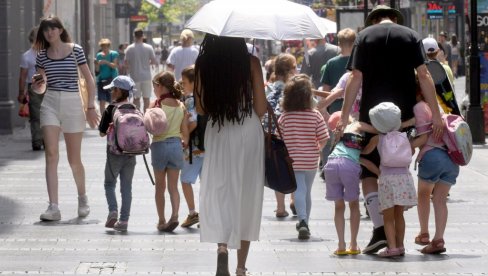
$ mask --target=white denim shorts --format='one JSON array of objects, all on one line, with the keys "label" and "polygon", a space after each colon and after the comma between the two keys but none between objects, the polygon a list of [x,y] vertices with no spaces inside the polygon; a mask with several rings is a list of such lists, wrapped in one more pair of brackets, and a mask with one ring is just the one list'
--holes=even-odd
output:
[{"label": "white denim shorts", "polygon": [[83,132],[86,127],[86,121],[79,92],[69,92],[48,90],[45,94],[40,109],[40,126],[56,126],[60,127],[63,133],[76,133]]},{"label": "white denim shorts", "polygon": [[136,90],[134,92],[134,98],[142,98],[140,97],[146,98],[150,98],[152,94],[152,81],[150,80],[146,81],[135,82],[135,86]]}]

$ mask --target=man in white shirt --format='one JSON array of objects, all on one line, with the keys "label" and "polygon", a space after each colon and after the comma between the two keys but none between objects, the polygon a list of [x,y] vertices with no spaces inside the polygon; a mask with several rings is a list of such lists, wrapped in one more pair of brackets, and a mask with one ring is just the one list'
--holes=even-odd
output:
[{"label": "man in white shirt", "polygon": [[19,91],[17,99],[19,103],[24,104],[28,101],[29,111],[29,118],[31,133],[32,149],[35,151],[41,150],[44,146],[42,132],[40,126],[40,108],[44,95],[45,94],[38,94],[33,92],[31,87],[32,77],[35,74],[36,70],[35,66],[37,53],[33,47],[34,42],[37,34],[37,27],[31,30],[29,36],[29,40],[31,44],[31,48],[24,53],[21,58],[19,81]]},{"label": "man in white shirt", "polygon": [[167,66],[170,70],[174,72],[176,80],[179,81],[181,80],[181,74],[182,70],[195,63],[197,56],[198,58],[199,50],[193,46],[194,35],[191,30],[186,29],[181,32],[180,38],[182,45],[176,47],[172,49],[169,56],[167,60]]},{"label": "man in white shirt", "polygon": [[134,31],[135,42],[128,46],[125,53],[125,63],[131,78],[135,81],[136,89],[134,93],[134,102],[138,109],[140,108],[140,98],[143,97],[144,111],[149,107],[149,101],[152,91],[152,85],[151,64],[157,64],[154,50],[152,46],[143,42],[144,36],[143,30],[137,27]]}]

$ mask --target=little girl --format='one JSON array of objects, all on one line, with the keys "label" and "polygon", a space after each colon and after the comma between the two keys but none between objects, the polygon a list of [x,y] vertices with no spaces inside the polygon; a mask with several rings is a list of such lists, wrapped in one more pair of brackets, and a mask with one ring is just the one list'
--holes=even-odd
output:
[{"label": "little girl", "polygon": [[291,78],[285,85],[283,102],[282,107],[284,111],[279,118],[278,123],[291,158],[293,159],[293,167],[297,183],[297,189],[295,192],[295,205],[299,222],[296,226],[299,239],[310,239],[310,233],[308,225],[312,203],[311,196],[311,191],[314,178],[318,167],[319,153],[329,138],[327,126],[322,115],[317,110],[313,108],[313,102],[312,85],[308,76],[304,74],[300,74]]},{"label": "little girl", "polygon": [[[357,238],[360,221],[359,199],[360,187],[359,189],[361,167],[360,166],[360,161],[364,162],[369,160],[361,160],[360,155],[363,147],[364,131],[376,133],[376,130],[370,125],[361,122],[355,121],[350,117],[349,123],[344,130],[344,134],[337,143],[329,156],[326,164],[323,169],[326,186],[326,199],[335,202],[335,212],[334,219],[336,230],[339,240],[338,247],[333,253],[338,256],[347,255],[356,255],[362,253],[357,244]],[[346,245],[344,236],[345,228],[345,218],[344,220],[345,205],[344,201],[349,202],[350,216],[350,225],[351,237],[349,249],[346,250]],[[334,130],[337,123],[341,116],[341,112],[337,111],[332,114],[328,121],[328,125],[331,130]]]},{"label": "little girl", "polygon": [[[428,105],[423,100],[419,90],[417,96],[418,103],[414,106],[415,124],[417,132],[417,136],[412,143],[413,148],[419,147],[420,151],[417,158],[419,162],[418,183],[418,206],[417,208],[420,226],[420,232],[415,238],[415,243],[426,246],[420,252],[424,254],[438,254],[446,251],[444,239],[443,239],[448,217],[447,200],[451,187],[456,184],[456,180],[459,174],[459,166],[450,159],[445,148],[445,144],[441,141],[436,141],[432,136],[432,112]],[[429,225],[430,207],[431,195],[434,209],[435,219],[435,234],[432,240],[430,240],[429,231]]]},{"label": "little girl", "polygon": [[[150,108],[157,107],[162,108],[166,115],[168,125],[167,130],[164,134],[157,136],[153,136],[153,140],[151,146],[151,156],[153,169],[155,177],[155,198],[159,220],[157,226],[158,231],[172,232],[179,225],[178,216],[180,200],[178,188],[178,183],[179,173],[183,166],[184,161],[183,148],[187,146],[189,137],[187,120],[185,117],[185,110],[184,106],[179,100],[182,95],[182,88],[176,81],[172,72],[161,72],[156,75],[152,81],[155,95],[158,99],[150,104]],[[166,185],[168,188],[172,208],[171,219],[166,223],[165,214],[165,195]]]},{"label": "little girl", "polygon": [[384,226],[388,247],[383,251],[379,253],[379,257],[386,257],[401,256],[405,254],[404,242],[405,228],[405,222],[403,214],[404,210],[417,205],[417,198],[413,179],[408,167],[411,161],[412,156],[412,152],[410,144],[406,134],[398,131],[401,127],[401,111],[397,106],[389,102],[382,102],[369,111],[369,116],[372,124],[381,134],[374,136],[366,147],[363,152],[367,154],[377,147],[381,159],[380,168],[380,172],[378,180],[378,189],[380,208],[383,214]]},{"label": "little girl", "polygon": [[[104,183],[105,193],[108,205],[109,212],[105,226],[123,232],[127,231],[131,205],[132,195],[132,180],[136,163],[136,157],[133,155],[117,155],[108,150],[107,145],[107,156],[105,168],[105,178]],[[100,137],[106,136],[109,126],[113,121],[114,108],[120,105],[129,103],[128,98],[135,85],[132,79],[127,76],[118,76],[108,85],[102,88],[107,90],[111,90],[112,103],[105,109],[100,122],[99,127]],[[115,192],[116,182],[120,174],[120,179],[122,203],[120,211],[120,217],[118,221],[117,201]]]}]

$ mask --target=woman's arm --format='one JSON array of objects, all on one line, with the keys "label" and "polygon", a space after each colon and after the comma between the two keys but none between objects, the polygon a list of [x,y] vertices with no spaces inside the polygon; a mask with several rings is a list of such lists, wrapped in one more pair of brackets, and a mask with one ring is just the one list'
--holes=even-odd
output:
[{"label": "woman's arm", "polygon": [[411,141],[411,146],[413,150],[416,148],[420,148],[427,143],[428,138],[429,134],[430,133],[425,133],[423,134],[422,134]]},{"label": "woman's arm", "polygon": [[405,128],[410,126],[414,126],[415,124],[415,117],[414,117],[410,119],[401,123],[401,128]]},{"label": "woman's arm", "polygon": [[253,100],[253,106],[255,111],[260,118],[264,115],[267,110],[267,102],[263,84],[264,82],[261,66],[258,59],[252,55],[251,60],[251,78],[252,82]]},{"label": "woman's arm", "polygon": [[96,87],[92,75],[90,71],[87,63],[84,64],[79,66],[80,73],[81,73],[85,80],[87,86],[88,94],[88,100],[86,114],[86,119],[88,123],[91,128],[95,128],[98,125],[99,121],[99,117],[95,109],[95,99]]}]

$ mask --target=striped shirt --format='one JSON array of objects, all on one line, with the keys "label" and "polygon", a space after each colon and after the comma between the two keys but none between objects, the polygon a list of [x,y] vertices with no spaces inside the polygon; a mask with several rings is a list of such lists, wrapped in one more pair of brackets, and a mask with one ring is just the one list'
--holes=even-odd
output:
[{"label": "striped shirt", "polygon": [[297,171],[310,170],[315,170],[318,168],[319,152],[319,141],[321,141],[329,138],[328,130],[323,116],[316,110],[307,110],[303,111],[283,112],[278,121],[283,135],[283,138],[289,152],[290,156],[293,160],[293,169]]},{"label": "striped shirt", "polygon": [[87,63],[82,47],[76,44],[75,44],[73,52],[61,59],[52,59],[47,56],[47,51],[45,48],[39,52],[36,59],[36,67],[44,70],[47,78],[47,89],[56,91],[71,92],[78,92],[78,68],[75,64],[75,56],[76,58],[76,63],[79,66]]}]

